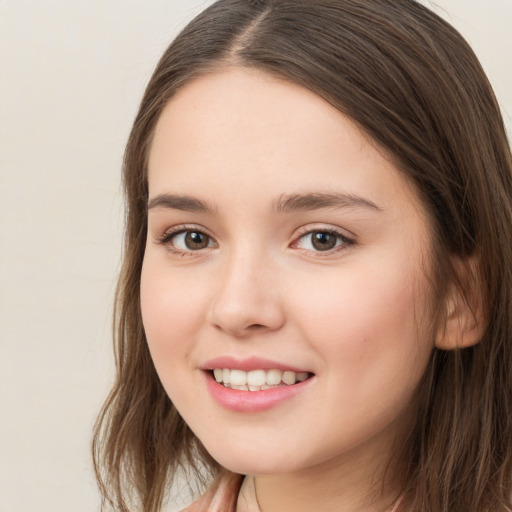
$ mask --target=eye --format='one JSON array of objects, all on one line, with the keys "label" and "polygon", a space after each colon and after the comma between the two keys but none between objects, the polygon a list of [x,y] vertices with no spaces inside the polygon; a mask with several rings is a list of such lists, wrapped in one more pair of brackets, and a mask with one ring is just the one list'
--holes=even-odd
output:
[{"label": "eye", "polygon": [[339,248],[354,244],[354,240],[353,240],[338,232],[333,230],[314,230],[306,233],[298,238],[296,242],[293,245],[294,247],[315,252],[324,252],[335,251]]},{"label": "eye", "polygon": [[198,251],[212,247],[216,245],[210,236],[198,230],[190,229],[184,230],[168,232],[160,239],[160,243],[169,247],[173,252],[180,253],[186,253],[194,251]]},{"label": "eye", "polygon": [[185,231],[176,235],[172,237],[173,244],[178,248],[186,250],[198,250],[203,249],[209,246],[211,242],[210,237],[198,231]]}]

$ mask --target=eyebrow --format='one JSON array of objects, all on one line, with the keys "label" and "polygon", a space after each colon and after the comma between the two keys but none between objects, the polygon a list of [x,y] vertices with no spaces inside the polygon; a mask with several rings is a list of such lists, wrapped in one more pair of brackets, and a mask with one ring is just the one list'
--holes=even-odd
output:
[{"label": "eyebrow", "polygon": [[339,193],[310,193],[306,194],[293,194],[280,196],[274,203],[273,207],[277,213],[282,212],[305,211],[327,208],[339,208],[360,207],[377,211],[381,211],[381,208],[371,201],[362,197],[353,194]]},{"label": "eyebrow", "polygon": [[[339,193],[308,193],[306,194],[282,194],[273,204],[273,208],[276,213],[284,213],[298,211],[307,211],[325,208],[347,208],[354,207],[365,208],[381,212],[381,208],[369,200],[353,194]],[[161,194],[156,196],[148,201],[148,210],[160,208],[174,209],[184,211],[208,214],[215,214],[215,209],[211,207],[204,201],[193,197],[171,194]]]},{"label": "eyebrow", "polygon": [[196,198],[185,196],[170,194],[160,194],[149,200],[147,208],[149,210],[157,208],[164,208],[173,209],[191,212],[210,214],[214,214],[214,209],[212,208],[205,202]]}]

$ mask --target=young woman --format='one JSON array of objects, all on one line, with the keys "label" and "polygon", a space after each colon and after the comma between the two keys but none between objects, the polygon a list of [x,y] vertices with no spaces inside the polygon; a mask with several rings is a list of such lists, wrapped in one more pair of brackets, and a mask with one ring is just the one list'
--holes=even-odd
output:
[{"label": "young woman", "polygon": [[117,380],[98,421],[94,444],[96,469],[104,497],[116,510],[157,512],[178,468],[184,468],[192,479],[204,478],[209,489],[187,511],[511,512],[512,466],[512,171],[511,154],[497,103],[477,59],[456,30],[414,0],[219,0],[191,22],[165,52],[147,88],[127,146],[124,169],[127,204],[126,245],[117,298]]}]

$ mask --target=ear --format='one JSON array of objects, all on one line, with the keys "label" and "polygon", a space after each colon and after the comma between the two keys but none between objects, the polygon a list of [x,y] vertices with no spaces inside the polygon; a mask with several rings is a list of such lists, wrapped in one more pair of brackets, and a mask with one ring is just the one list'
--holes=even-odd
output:
[{"label": "ear", "polygon": [[462,260],[458,260],[453,263],[458,279],[451,283],[444,304],[444,324],[439,326],[436,336],[435,347],[444,350],[450,350],[469,347],[478,343],[483,337],[486,326],[484,308],[483,290],[477,267],[478,256],[474,256]]}]

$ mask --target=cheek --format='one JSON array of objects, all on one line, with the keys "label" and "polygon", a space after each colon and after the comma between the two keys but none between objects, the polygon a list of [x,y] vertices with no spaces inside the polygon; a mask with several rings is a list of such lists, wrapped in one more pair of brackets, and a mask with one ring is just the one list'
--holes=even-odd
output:
[{"label": "cheek", "polygon": [[194,286],[195,279],[179,277],[179,273],[174,273],[150,256],[144,260],[141,277],[141,307],[144,329],[151,354],[158,372],[162,367],[175,369],[183,358],[187,358],[193,339],[193,334],[198,328],[205,317],[201,305],[205,300],[200,287]]},{"label": "cheek", "polygon": [[381,268],[374,265],[349,268],[328,280],[329,286],[322,286],[313,282],[303,289],[290,294],[296,301],[296,311],[306,335],[316,346],[326,363],[334,361],[343,366],[343,371],[360,377],[353,382],[361,382],[362,370],[371,376],[385,373],[391,365],[398,372],[400,367],[407,372],[414,371],[418,362],[418,371],[423,368],[431,348],[431,344],[426,335],[427,329],[421,325],[425,319],[424,283],[420,285],[417,274],[407,271],[407,266],[398,265]]},{"label": "cheek", "polygon": [[[392,423],[399,412],[407,410],[424,373],[434,344],[427,336],[427,329],[418,323],[424,314],[425,293],[420,293],[416,277],[406,273],[405,267],[397,266],[396,270],[388,267],[386,272],[380,272],[378,268],[353,268],[342,276],[330,281],[329,292],[311,282],[307,294],[302,293],[302,304],[297,306],[297,312],[301,318],[302,332],[321,359],[319,370],[323,380],[325,402],[343,405],[329,410],[319,407],[317,411],[319,419],[318,428],[323,429],[325,436],[332,435],[335,443],[337,432],[327,429],[325,425],[338,424],[352,432],[356,441],[372,435],[383,426]],[[296,297],[301,293],[297,290],[292,296]]]}]

